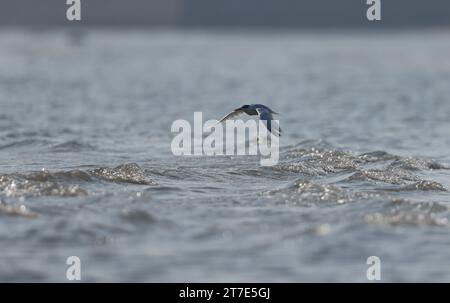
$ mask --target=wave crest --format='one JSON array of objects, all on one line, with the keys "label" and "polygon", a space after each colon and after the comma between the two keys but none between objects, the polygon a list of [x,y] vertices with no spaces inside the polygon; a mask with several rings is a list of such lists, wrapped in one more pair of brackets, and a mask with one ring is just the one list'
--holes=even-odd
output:
[{"label": "wave crest", "polygon": [[53,196],[69,197],[86,196],[88,193],[77,185],[66,185],[55,181],[43,180],[37,180],[35,174],[27,175],[17,175],[4,175],[0,176],[0,193],[8,197]]},{"label": "wave crest", "polygon": [[149,185],[153,185],[157,184],[145,173],[145,170],[135,163],[131,163],[129,164],[123,164],[113,168],[105,167],[98,168],[91,171],[91,174],[101,179],[111,182],[129,183],[136,184]]},{"label": "wave crest", "polygon": [[103,167],[89,171],[75,170],[52,172],[46,170],[25,174],[10,174],[0,175],[0,196],[13,197],[26,197],[49,196],[72,197],[87,196],[88,192],[82,188],[76,183],[93,182],[99,179],[109,182],[126,183],[145,185],[157,185],[138,164],[132,163],[130,164],[124,164],[113,168]]},{"label": "wave crest", "polygon": [[373,193],[357,192],[341,188],[337,186],[329,184],[322,184],[305,180],[298,180],[282,189],[265,192],[264,195],[269,196],[279,196],[285,201],[301,204],[318,204],[322,203],[333,204],[342,204],[352,202],[356,200],[369,199],[379,195]]}]

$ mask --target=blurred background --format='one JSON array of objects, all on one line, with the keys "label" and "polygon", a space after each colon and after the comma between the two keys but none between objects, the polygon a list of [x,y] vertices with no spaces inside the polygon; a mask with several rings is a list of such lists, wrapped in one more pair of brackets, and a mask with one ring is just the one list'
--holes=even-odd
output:
[{"label": "blurred background", "polygon": [[104,26],[127,27],[175,27],[179,28],[202,27],[227,28],[245,27],[258,28],[322,28],[369,27],[373,26],[382,27],[415,27],[448,26],[450,22],[450,1],[442,0],[423,1],[419,0],[394,0],[382,1],[382,22],[372,23],[367,21],[365,12],[368,6],[365,0],[343,0],[339,1],[327,0],[230,0],[226,1],[218,0],[132,0],[127,2],[119,0],[82,0],[82,21],[78,24],[68,22],[65,18],[65,13],[67,6],[64,0],[43,0],[39,1],[25,0],[0,0],[0,25],[61,26]]}]

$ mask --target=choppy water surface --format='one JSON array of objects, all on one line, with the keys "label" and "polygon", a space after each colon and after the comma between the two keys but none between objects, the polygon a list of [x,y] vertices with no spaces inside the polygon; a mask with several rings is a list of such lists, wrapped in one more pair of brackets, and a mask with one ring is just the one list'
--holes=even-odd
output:
[{"label": "choppy water surface", "polygon": [[[127,32],[95,31],[81,32],[0,30],[0,281],[65,281],[66,257],[73,255],[81,257],[83,281],[219,282],[228,281],[366,281],[367,256],[381,257],[383,281],[450,281],[450,227],[449,218],[450,196],[450,32],[344,33],[285,33]],[[279,112],[283,132],[280,163],[272,167],[261,167],[256,157],[176,157],[170,154],[171,122],[180,118],[192,121],[194,111],[202,111],[205,119],[219,118],[229,110],[244,103],[264,103]]]}]

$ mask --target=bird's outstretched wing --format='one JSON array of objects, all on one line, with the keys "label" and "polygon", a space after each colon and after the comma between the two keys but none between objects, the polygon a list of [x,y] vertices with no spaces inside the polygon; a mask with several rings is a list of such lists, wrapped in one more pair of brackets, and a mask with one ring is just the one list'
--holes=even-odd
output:
[{"label": "bird's outstretched wing", "polygon": [[266,121],[267,128],[269,131],[270,132],[276,136],[281,136],[281,129],[277,123],[273,119],[273,117],[270,111],[264,108],[258,108],[256,109],[259,115],[259,119],[265,121]]},{"label": "bird's outstretched wing", "polygon": [[218,123],[220,123],[226,120],[233,118],[242,114],[245,113],[242,109],[237,109],[233,111],[227,114],[227,115],[220,119]]}]

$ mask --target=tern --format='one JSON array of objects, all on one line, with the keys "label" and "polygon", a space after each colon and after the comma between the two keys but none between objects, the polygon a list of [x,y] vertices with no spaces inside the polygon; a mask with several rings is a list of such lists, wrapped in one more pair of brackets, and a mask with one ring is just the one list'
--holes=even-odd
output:
[{"label": "tern", "polygon": [[217,122],[220,123],[224,121],[235,117],[244,113],[251,116],[258,115],[260,120],[266,121],[266,126],[269,131],[273,134],[277,136],[281,136],[281,130],[278,125],[278,123],[272,132],[272,121],[275,122],[273,118],[272,114],[279,114],[268,107],[264,105],[260,104],[251,104],[249,105],[244,105],[240,107],[235,109],[231,112],[226,115],[221,119]]}]

